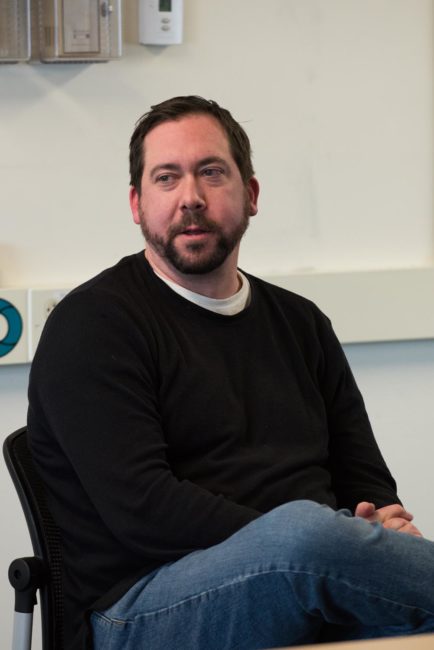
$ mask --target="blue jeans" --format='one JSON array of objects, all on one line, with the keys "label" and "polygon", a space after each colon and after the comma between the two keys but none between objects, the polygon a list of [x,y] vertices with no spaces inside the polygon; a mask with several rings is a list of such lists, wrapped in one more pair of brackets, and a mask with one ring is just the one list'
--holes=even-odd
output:
[{"label": "blue jeans", "polygon": [[93,612],[91,619],[95,650],[250,650],[336,639],[350,639],[434,632],[434,542],[392,531],[353,516],[347,511],[337,512],[309,501],[295,501],[279,507],[252,522],[223,542],[209,549],[197,551],[159,569],[141,579],[114,605],[103,612]]}]

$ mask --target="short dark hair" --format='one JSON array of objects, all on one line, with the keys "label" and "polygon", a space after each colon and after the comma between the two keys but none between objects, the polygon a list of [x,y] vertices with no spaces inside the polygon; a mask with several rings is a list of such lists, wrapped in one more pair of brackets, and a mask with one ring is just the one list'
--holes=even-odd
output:
[{"label": "short dark hair", "polygon": [[254,173],[251,157],[251,148],[249,139],[245,131],[233,117],[228,110],[221,107],[214,100],[207,100],[199,96],[178,96],[170,99],[151,107],[151,110],[144,114],[137,122],[130,141],[130,183],[140,195],[141,181],[144,167],[143,142],[145,137],[153,128],[162,123],[177,120],[187,115],[196,114],[204,114],[212,116],[220,123],[228,138],[231,152],[240,172],[243,182],[247,183]]}]

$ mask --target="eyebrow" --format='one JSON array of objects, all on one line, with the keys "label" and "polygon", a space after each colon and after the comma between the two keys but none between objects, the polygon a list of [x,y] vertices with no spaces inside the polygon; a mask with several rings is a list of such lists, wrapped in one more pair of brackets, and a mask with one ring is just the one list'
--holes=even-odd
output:
[{"label": "eyebrow", "polygon": [[163,169],[169,171],[178,171],[180,170],[180,166],[176,164],[172,163],[164,163],[154,166],[150,171],[150,177],[152,177],[159,171]]},{"label": "eyebrow", "polygon": [[[197,168],[204,167],[208,165],[216,163],[224,167],[226,171],[229,171],[229,166],[226,160],[218,156],[209,156],[198,161],[196,165]],[[181,170],[181,166],[177,164],[173,163],[162,163],[154,166],[150,171],[150,177],[152,177],[161,170],[174,171],[178,172]]]}]

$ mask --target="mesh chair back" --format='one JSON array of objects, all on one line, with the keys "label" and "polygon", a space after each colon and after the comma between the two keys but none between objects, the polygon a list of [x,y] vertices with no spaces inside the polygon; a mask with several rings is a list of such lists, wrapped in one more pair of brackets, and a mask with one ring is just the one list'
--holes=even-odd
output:
[{"label": "mesh chair back", "polygon": [[62,556],[60,532],[47,506],[43,484],[35,469],[27,442],[27,428],[22,428],[7,437],[3,446],[4,457],[20,500],[25,516],[35,555],[43,559],[48,569],[48,579],[45,585],[41,587],[40,593],[43,645],[43,650],[63,650],[63,635],[64,603],[62,585]]}]

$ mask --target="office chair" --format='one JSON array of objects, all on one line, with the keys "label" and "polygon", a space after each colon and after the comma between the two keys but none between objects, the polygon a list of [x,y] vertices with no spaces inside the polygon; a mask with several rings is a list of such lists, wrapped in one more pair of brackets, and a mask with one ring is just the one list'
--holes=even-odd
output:
[{"label": "office chair", "polygon": [[15,591],[15,608],[12,650],[29,650],[31,645],[33,614],[33,608],[36,603],[36,593],[39,589],[42,627],[42,650],[62,650],[63,612],[62,569],[62,559],[60,534],[46,503],[43,484],[34,467],[27,441],[27,429],[24,427],[9,435],[4,441],[3,450],[5,461],[19,497],[24,512],[35,556],[13,560],[9,568],[9,580]]}]

